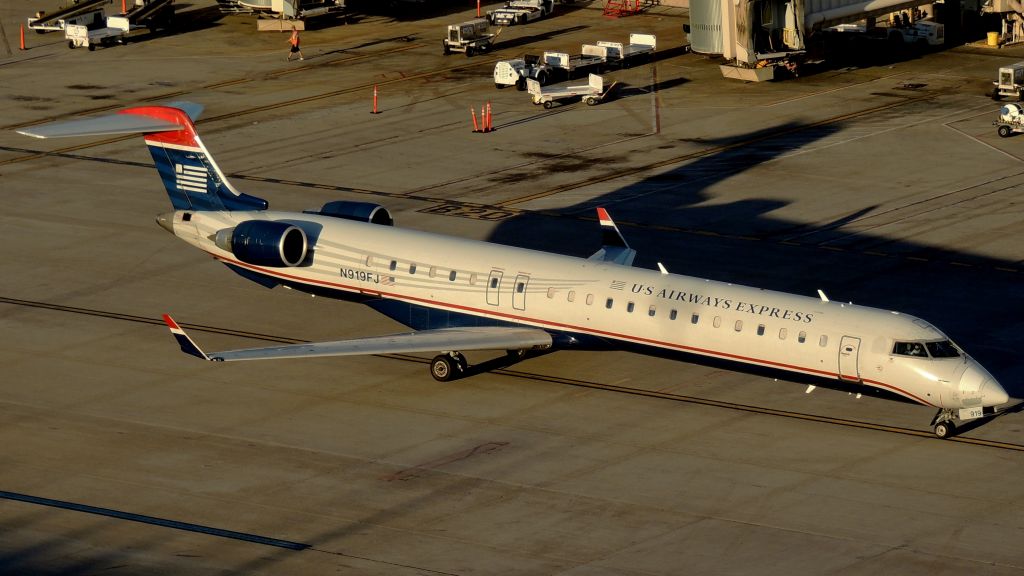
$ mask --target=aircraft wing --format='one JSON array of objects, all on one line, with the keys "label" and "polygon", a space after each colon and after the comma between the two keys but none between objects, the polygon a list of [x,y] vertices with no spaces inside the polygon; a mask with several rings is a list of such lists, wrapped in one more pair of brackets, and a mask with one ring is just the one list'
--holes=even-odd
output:
[{"label": "aircraft wing", "polygon": [[217,361],[232,361],[295,358],[423,352],[436,352],[456,350],[524,350],[550,347],[552,343],[551,335],[541,329],[524,327],[473,327],[440,329],[339,341],[308,343],[207,353],[202,351],[177,323],[168,315],[164,315],[164,320],[179,344],[183,352],[206,360]]},{"label": "aircraft wing", "polygon": [[598,216],[602,231],[602,248],[587,259],[614,263],[631,267],[637,252],[629,246],[608,213],[604,208],[597,208]]}]

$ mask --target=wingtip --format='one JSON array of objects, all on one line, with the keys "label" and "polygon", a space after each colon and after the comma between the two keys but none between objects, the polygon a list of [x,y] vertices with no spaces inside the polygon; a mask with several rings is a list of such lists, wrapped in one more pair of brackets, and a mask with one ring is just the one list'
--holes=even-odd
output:
[{"label": "wingtip", "polygon": [[613,222],[611,218],[606,209],[602,207],[598,207],[597,210],[598,218],[601,224],[609,224]]},{"label": "wingtip", "polygon": [[180,347],[181,351],[189,355],[197,357],[204,360],[211,360],[211,357],[203,351],[199,347],[177,323],[169,314],[163,314],[163,319]]}]

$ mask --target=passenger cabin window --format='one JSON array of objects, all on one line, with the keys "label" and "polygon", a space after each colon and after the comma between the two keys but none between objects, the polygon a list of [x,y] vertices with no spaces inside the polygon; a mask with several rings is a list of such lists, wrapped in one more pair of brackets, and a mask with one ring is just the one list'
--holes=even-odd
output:
[{"label": "passenger cabin window", "polygon": [[672,311],[671,309],[669,316],[670,320],[676,320],[677,318],[677,311],[673,309]]},{"label": "passenger cabin window", "polygon": [[457,276],[457,272],[453,270],[453,271],[450,272],[449,277],[449,281],[455,281],[455,280]]},{"label": "passenger cabin window", "polygon": [[765,325],[761,324],[759,324],[757,330],[757,335],[759,336],[763,336],[765,332]]},{"label": "passenger cabin window", "polygon": [[516,286],[516,292],[519,293],[523,293],[525,288],[525,283],[521,282],[518,282]]},{"label": "passenger cabin window", "polygon": [[397,261],[395,260],[391,260],[389,267],[390,272],[391,271],[395,271],[397,267]]},{"label": "passenger cabin window", "polygon": [[414,275],[416,272],[417,267],[415,263],[410,263],[409,268],[409,274]]},{"label": "passenger cabin window", "polygon": [[368,268],[373,266],[373,256],[371,255],[367,255],[365,260],[365,264]]},{"label": "passenger cabin window", "polygon": [[499,281],[497,277],[491,277],[490,282],[490,288],[495,289],[498,287],[498,283]]},{"label": "passenger cabin window", "polygon": [[477,284],[478,278],[477,274],[471,272],[469,280],[469,284],[474,286]]},{"label": "passenger cabin window", "polygon": [[928,357],[928,354],[923,344],[918,342],[896,342],[894,346],[893,353],[895,355],[918,357]]},{"label": "passenger cabin window", "polygon": [[699,320],[699,314],[695,313],[691,315],[691,324],[695,324],[694,325],[698,324]]},{"label": "passenger cabin window", "polygon": [[805,331],[801,331],[798,335],[798,342],[802,344],[803,343],[805,343],[806,339],[806,333]]},{"label": "passenger cabin window", "polygon": [[575,291],[571,290],[568,293],[567,298],[568,302],[574,302],[575,300]]},{"label": "passenger cabin window", "polygon": [[716,316],[713,320],[713,326],[718,329],[721,325],[721,318],[720,316]]},{"label": "passenger cabin window", "polygon": [[649,313],[648,311],[649,316],[653,317],[656,313],[656,309],[653,305],[649,307]]},{"label": "passenger cabin window", "polygon": [[822,335],[819,339],[819,343],[820,347],[826,347],[827,345],[828,339],[827,335]]},{"label": "passenger cabin window", "polygon": [[437,271],[436,267],[432,266],[429,269],[428,273],[429,277],[433,278],[437,275]]},{"label": "passenger cabin window", "polygon": [[781,328],[779,332],[779,339],[781,340],[785,340],[787,336],[787,329],[785,328]]},{"label": "passenger cabin window", "polygon": [[734,326],[734,330],[737,332],[741,332],[743,324],[742,320],[737,320]]},{"label": "passenger cabin window", "polygon": [[613,305],[613,300],[612,298],[608,298],[606,301],[606,309],[611,309]]},{"label": "passenger cabin window", "polygon": [[960,351],[948,340],[945,341],[929,342],[925,344],[930,356],[934,358],[943,358],[960,357]]},{"label": "passenger cabin window", "polygon": [[554,287],[550,287],[547,291],[547,296],[549,299],[553,299],[556,293],[556,289]]},{"label": "passenger cabin window", "polygon": [[634,303],[632,302],[628,302],[627,307],[627,312],[632,313],[634,310]]},{"label": "passenger cabin window", "polygon": [[588,294],[586,298],[586,304],[588,305],[592,305],[594,301],[594,295],[592,294]]}]

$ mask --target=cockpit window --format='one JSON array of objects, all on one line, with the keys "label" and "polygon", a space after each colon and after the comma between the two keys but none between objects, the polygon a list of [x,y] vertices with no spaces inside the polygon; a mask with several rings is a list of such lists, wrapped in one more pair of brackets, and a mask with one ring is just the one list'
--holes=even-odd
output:
[{"label": "cockpit window", "polygon": [[896,342],[893,350],[893,354],[897,355],[917,357],[928,357],[928,355],[923,344],[918,342]]},{"label": "cockpit window", "polygon": [[946,358],[959,357],[961,352],[948,340],[943,341],[931,342],[926,343],[927,350],[933,358]]}]

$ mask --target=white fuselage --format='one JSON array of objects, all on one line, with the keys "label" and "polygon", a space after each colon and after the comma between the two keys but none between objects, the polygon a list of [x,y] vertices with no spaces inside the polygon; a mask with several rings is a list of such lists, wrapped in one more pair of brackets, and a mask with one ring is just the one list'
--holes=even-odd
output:
[{"label": "white fuselage", "polygon": [[[565,341],[596,338],[613,346],[633,345],[698,355],[887,390],[918,403],[943,408],[978,408],[1007,402],[1006,394],[989,373],[962,352],[951,357],[915,357],[894,353],[895,343],[948,342],[948,338],[930,324],[912,316],[877,309],[602,262],[312,214],[267,211],[249,212],[177,212],[172,215],[174,234],[217,259],[302,289],[356,293],[404,302],[415,306],[540,328],[564,336]],[[309,254],[299,267],[272,267],[248,265],[214,243],[216,233],[248,220],[280,220],[303,228],[309,240]]]}]

